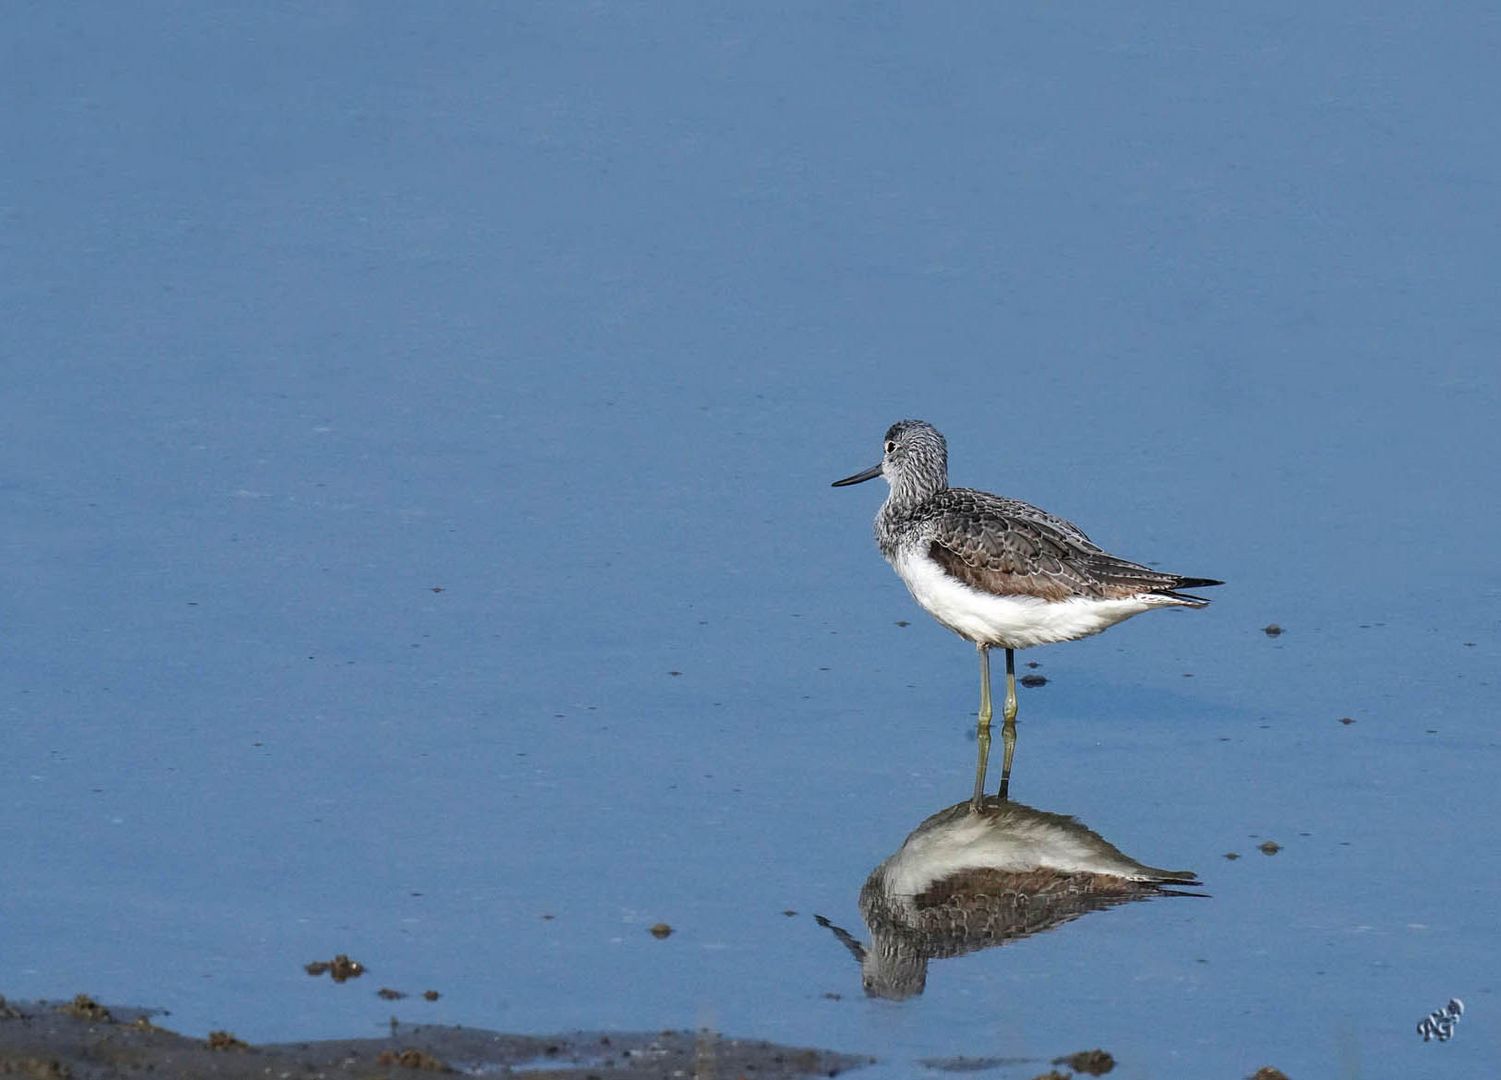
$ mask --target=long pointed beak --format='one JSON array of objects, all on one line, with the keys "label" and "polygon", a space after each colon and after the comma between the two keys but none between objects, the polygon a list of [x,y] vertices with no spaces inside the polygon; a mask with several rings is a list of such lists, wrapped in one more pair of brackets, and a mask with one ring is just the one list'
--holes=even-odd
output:
[{"label": "long pointed beak", "polygon": [[863,964],[867,951],[864,945],[842,928],[834,924],[824,916],[815,914],[815,919],[818,924],[830,930],[840,942],[844,945],[857,961]]},{"label": "long pointed beak", "polygon": [[863,471],[848,477],[833,482],[831,486],[837,487],[854,485],[874,478],[882,474],[882,464],[878,462],[877,464]]}]

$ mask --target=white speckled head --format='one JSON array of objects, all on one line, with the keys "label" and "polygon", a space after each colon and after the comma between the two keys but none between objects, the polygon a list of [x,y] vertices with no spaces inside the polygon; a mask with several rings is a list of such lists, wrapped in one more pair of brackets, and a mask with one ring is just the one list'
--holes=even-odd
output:
[{"label": "white speckled head", "polygon": [[932,425],[920,420],[901,420],[891,426],[886,433],[883,444],[883,455],[879,464],[854,475],[835,482],[832,486],[848,486],[883,475],[892,488],[892,500],[903,503],[916,502],[948,487],[946,440]]}]

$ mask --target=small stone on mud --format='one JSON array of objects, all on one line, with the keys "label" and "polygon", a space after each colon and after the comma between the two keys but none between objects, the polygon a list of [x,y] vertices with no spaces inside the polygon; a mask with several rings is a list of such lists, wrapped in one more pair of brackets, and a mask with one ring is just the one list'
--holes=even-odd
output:
[{"label": "small stone on mud", "polygon": [[1264,1066],[1256,1071],[1248,1080],[1289,1080],[1286,1074],[1276,1068],[1268,1066]]},{"label": "small stone on mud", "polygon": [[377,1063],[384,1067],[397,1066],[404,1068],[427,1071],[448,1072],[453,1071],[448,1065],[439,1059],[418,1049],[409,1048],[399,1051],[382,1051],[377,1058]]},{"label": "small stone on mud", "polygon": [[1268,855],[1274,855],[1282,849],[1282,846],[1273,840],[1267,840],[1258,845],[1259,850]]},{"label": "small stone on mud", "polygon": [[215,1051],[241,1051],[249,1049],[248,1044],[227,1031],[220,1030],[210,1032],[206,1041],[208,1048]]},{"label": "small stone on mud", "polygon": [[1284,632],[1282,627],[1278,624],[1272,623],[1263,628],[1263,633],[1270,637],[1275,637],[1279,636]]},{"label": "small stone on mud", "polygon": [[0,1059],[0,1074],[20,1076],[29,1080],[69,1080],[72,1074],[70,1069],[56,1060],[33,1057],[8,1058]]},{"label": "small stone on mud", "polygon": [[649,927],[649,931],[656,939],[664,939],[670,936],[673,932],[673,928],[664,922],[660,922]]},{"label": "small stone on mud", "polygon": [[108,1009],[101,1005],[85,994],[77,994],[71,1003],[59,1007],[59,1011],[79,1019],[102,1023],[113,1023],[113,1018]]},{"label": "small stone on mud", "polygon": [[1032,688],[1043,686],[1049,681],[1047,677],[1039,674],[1028,674],[1023,676],[1018,680],[1022,686]]}]

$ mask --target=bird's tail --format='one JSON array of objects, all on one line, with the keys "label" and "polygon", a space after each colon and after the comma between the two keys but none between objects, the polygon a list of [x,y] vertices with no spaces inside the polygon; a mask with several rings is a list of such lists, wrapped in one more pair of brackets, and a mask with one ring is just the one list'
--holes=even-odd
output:
[{"label": "bird's tail", "polygon": [[1221,580],[1187,577],[1177,577],[1167,589],[1155,590],[1157,594],[1171,599],[1185,606],[1196,608],[1205,606],[1211,601],[1206,598],[1176,591],[1182,588],[1201,588],[1221,585],[1225,583]]},{"label": "bird's tail", "polygon": [[1171,588],[1199,588],[1223,585],[1225,583],[1220,580],[1189,577],[1178,577]]}]

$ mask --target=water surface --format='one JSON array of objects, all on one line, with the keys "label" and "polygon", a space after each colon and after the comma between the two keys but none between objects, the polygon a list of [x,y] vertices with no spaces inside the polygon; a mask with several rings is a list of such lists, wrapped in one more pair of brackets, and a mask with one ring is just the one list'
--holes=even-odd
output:
[{"label": "water surface", "polygon": [[[1484,839],[1496,813],[1497,433],[1497,21],[1480,6],[1339,5],[1141,14],[1102,4],[1068,8],[455,6],[198,4],[142,10],[30,4],[14,12],[4,60],[4,311],[5,547],[3,993],[158,1004],[188,1033],[228,1026],[251,1041],[368,1033],[395,1016],[518,1031],[711,1025],[740,1035],[878,1054],[889,1076],[957,1054],[1040,1060],[1103,1045],[1123,1076],[1242,1076],[1269,1062],[1294,1075],[1479,1074],[1501,1043],[1491,968],[1501,861]],[[1228,581],[1207,611],[1147,615],[1091,640],[1024,653],[1050,681],[1023,694],[1014,797],[1077,818],[1143,862],[1197,871],[1211,899],[1132,904],[932,967],[920,997],[867,1000],[848,951],[812,915],[858,930],[860,885],[925,817],[965,796],[973,773],[974,651],[918,612],[869,540],[878,485],[833,492],[827,483],[873,462],[888,423],[928,418],[949,436],[953,479],[1047,505],[1122,555]],[[1456,995],[1468,1006],[1453,1042],[1423,1045],[1415,1023]],[[371,972],[339,987],[301,969],[342,951]],[[378,1000],[376,987],[442,991],[440,1002]]]}]

